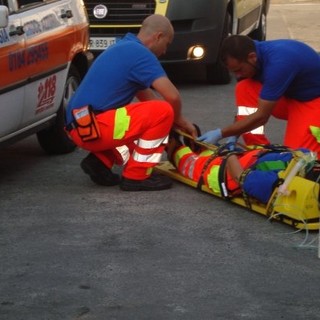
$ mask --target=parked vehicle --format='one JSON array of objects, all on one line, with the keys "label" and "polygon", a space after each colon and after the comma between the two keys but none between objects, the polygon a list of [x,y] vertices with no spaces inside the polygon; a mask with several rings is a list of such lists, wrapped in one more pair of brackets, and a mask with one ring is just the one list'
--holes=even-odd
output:
[{"label": "parked vehicle", "polygon": [[204,64],[207,72],[207,80],[212,83],[227,83],[231,80],[229,73],[219,60],[219,49],[222,41],[228,34],[244,34],[258,40],[264,40],[266,36],[266,27],[267,15],[271,0],[147,0],[120,0],[106,1],[84,0],[90,23],[90,49],[96,56],[109,46],[116,42],[127,32],[137,33],[143,19],[149,15],[155,13],[167,16],[172,23],[175,30],[175,37],[173,42],[169,47],[166,55],[160,58],[163,64],[185,64],[191,63]]},{"label": "parked vehicle", "polygon": [[88,69],[93,57],[91,53],[87,50],[89,38],[89,26],[87,14],[82,0],[17,0],[0,0],[0,64],[1,68],[0,89],[0,146],[4,146],[32,134],[36,133],[41,147],[49,154],[67,153],[73,151],[75,146],[64,131],[64,108]]}]

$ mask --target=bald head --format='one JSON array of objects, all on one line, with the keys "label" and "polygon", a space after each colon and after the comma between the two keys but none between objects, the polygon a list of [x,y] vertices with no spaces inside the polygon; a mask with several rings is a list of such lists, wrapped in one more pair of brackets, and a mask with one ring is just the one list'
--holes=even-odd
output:
[{"label": "bald head", "polygon": [[171,34],[173,35],[174,30],[169,19],[159,14],[155,14],[148,16],[143,22],[140,31],[142,33],[149,34],[149,35],[157,32],[161,32],[166,35],[170,35]]},{"label": "bald head", "polygon": [[158,14],[154,14],[147,17],[143,22],[139,32],[138,37],[144,45],[152,51],[158,57],[162,55],[166,52],[168,45],[172,42],[174,34],[174,30],[171,23],[169,19],[164,16]]}]

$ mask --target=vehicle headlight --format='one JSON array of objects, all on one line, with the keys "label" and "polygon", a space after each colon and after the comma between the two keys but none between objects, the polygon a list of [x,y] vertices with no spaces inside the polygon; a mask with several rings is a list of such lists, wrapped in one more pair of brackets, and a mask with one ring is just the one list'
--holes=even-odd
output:
[{"label": "vehicle headlight", "polygon": [[190,47],[188,51],[188,59],[193,59],[191,60],[197,59],[201,59],[203,58],[205,54],[205,50],[203,46],[199,45],[195,45],[195,46]]}]

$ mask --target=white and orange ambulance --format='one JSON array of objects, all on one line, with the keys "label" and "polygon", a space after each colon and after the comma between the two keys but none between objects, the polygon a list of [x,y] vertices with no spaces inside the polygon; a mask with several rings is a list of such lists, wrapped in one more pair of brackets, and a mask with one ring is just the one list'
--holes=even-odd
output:
[{"label": "white and orange ambulance", "polygon": [[86,11],[82,0],[0,0],[0,68],[1,72],[0,81],[0,146],[4,146],[36,132],[41,147],[49,154],[64,153],[72,151],[75,147],[64,131],[64,108],[86,72],[90,66],[92,55],[87,50],[89,37],[88,20]]}]

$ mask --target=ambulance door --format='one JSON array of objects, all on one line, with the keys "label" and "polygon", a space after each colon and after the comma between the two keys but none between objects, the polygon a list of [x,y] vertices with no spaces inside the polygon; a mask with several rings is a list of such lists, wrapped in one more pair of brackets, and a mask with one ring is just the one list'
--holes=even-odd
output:
[{"label": "ambulance door", "polygon": [[4,28],[0,28],[0,71],[1,69],[0,83],[0,137],[6,136],[15,131],[18,127],[22,117],[23,112],[24,90],[28,75],[25,66],[24,54],[25,44],[23,31],[21,27],[21,22],[19,14],[8,8],[9,13],[8,20],[8,26]]},{"label": "ambulance door", "polygon": [[70,52],[70,46],[75,42],[72,38],[74,35],[74,28],[69,19],[69,15],[72,16],[70,1],[56,1],[44,3],[37,1],[33,4],[29,4],[23,7],[28,12],[23,12],[21,18],[26,38],[26,63],[29,74],[29,81],[27,85],[26,92],[25,106],[22,125],[26,126],[30,123],[39,122],[48,120],[54,116],[60,105],[69,65],[68,66]]},{"label": "ambulance door", "polygon": [[262,9],[262,0],[236,0],[237,23],[237,29],[235,33],[240,34],[247,34],[255,28],[258,24],[260,20],[260,12]]}]

